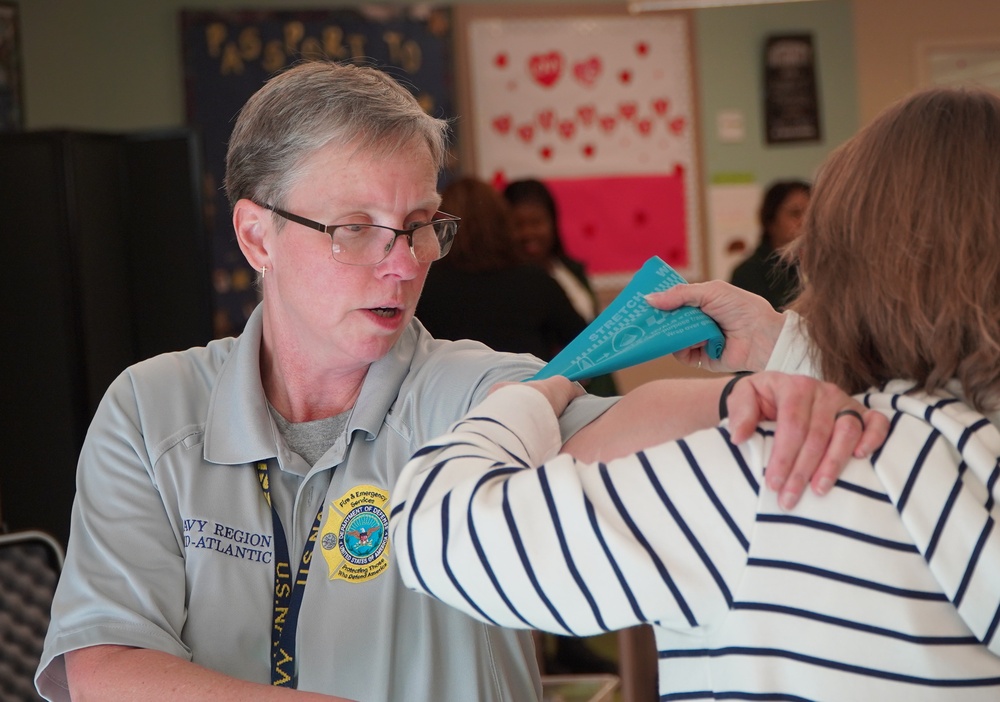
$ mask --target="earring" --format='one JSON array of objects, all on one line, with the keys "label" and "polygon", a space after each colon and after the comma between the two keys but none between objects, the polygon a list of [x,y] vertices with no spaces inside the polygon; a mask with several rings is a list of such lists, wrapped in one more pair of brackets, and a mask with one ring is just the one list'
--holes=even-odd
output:
[{"label": "earring", "polygon": [[261,277],[263,278],[266,273],[267,269],[266,265],[263,265],[261,269]]}]

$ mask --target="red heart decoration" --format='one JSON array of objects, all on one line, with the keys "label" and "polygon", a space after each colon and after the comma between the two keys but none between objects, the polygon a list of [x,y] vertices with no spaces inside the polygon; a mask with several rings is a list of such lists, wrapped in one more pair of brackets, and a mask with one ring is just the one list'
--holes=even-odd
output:
[{"label": "red heart decoration", "polygon": [[547,146],[540,149],[539,154],[543,160],[548,160],[552,158],[553,152],[550,147]]},{"label": "red heart decoration", "polygon": [[638,130],[643,136],[647,136],[650,132],[652,127],[652,122],[648,119],[643,119],[637,122],[637,126]]},{"label": "red heart decoration", "polygon": [[518,127],[517,132],[519,137],[526,143],[530,142],[533,138],[534,133],[534,129],[532,125],[528,124],[525,124]]},{"label": "red heart decoration", "polygon": [[506,68],[508,61],[508,57],[506,53],[501,52],[496,55],[494,59],[494,63],[496,67],[501,68]]},{"label": "red heart decoration", "polygon": [[668,109],[669,105],[669,101],[665,98],[653,99],[652,106],[657,115],[661,116],[665,115]]},{"label": "red heart decoration", "polygon": [[555,116],[554,111],[549,108],[538,113],[537,118],[539,125],[545,130],[549,130],[551,127]]},{"label": "red heart decoration", "polygon": [[686,121],[684,117],[678,117],[669,122],[669,128],[674,134],[679,135],[683,132],[686,125]]},{"label": "red heart decoration", "polygon": [[632,79],[632,75],[631,71],[627,70],[622,70],[619,74],[619,78],[620,82],[624,84],[628,84]]},{"label": "red heart decoration", "polygon": [[529,62],[529,70],[534,80],[544,87],[551,87],[556,83],[560,76],[562,70],[563,60],[562,55],[555,50],[545,54],[536,54],[530,57]]},{"label": "red heart decoration", "polygon": [[559,122],[559,132],[563,138],[568,139],[572,137],[575,132],[575,123],[571,120],[564,120]]},{"label": "red heart decoration", "polygon": [[511,115],[502,115],[495,118],[492,123],[494,129],[499,133],[505,135],[509,132],[511,125]]},{"label": "red heart decoration", "polygon": [[577,108],[577,113],[582,123],[586,126],[590,126],[595,118],[596,112],[596,107],[593,105],[583,105]]},{"label": "red heart decoration", "polygon": [[595,83],[600,73],[602,66],[600,58],[593,56],[588,59],[574,64],[573,71],[575,78],[581,83],[589,87]]},{"label": "red heart decoration", "polygon": [[619,104],[619,112],[621,116],[628,120],[632,119],[635,115],[637,110],[637,106],[635,102],[624,102]]},{"label": "red heart decoration", "polygon": [[595,147],[591,144],[587,144],[582,147],[582,151],[583,155],[587,158],[592,158],[595,153]]},{"label": "red heart decoration", "polygon": [[613,116],[602,116],[599,121],[601,127],[604,132],[609,132],[613,130],[616,125],[617,118]]},{"label": "red heart decoration", "polygon": [[494,174],[492,180],[492,184],[495,189],[501,191],[505,188],[507,184],[507,180],[505,175],[502,170],[497,170]]},{"label": "red heart decoration", "polygon": [[639,42],[635,47],[637,55],[644,56],[648,53],[649,48],[647,42]]}]

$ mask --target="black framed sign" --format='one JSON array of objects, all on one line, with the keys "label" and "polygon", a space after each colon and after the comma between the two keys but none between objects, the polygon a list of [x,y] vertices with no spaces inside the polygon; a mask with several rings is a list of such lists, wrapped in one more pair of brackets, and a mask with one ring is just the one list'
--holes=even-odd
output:
[{"label": "black framed sign", "polygon": [[767,38],[764,53],[765,135],[767,144],[793,142],[815,142],[821,139],[815,55],[812,35],[808,34],[771,36]]}]

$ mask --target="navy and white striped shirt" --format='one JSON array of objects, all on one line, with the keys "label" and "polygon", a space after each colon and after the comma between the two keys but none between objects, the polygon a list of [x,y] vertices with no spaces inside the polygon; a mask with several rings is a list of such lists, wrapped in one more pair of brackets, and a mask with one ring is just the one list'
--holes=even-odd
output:
[{"label": "navy and white striped shirt", "polygon": [[653,623],[658,644],[660,699],[903,700],[1000,700],[1000,535],[996,526],[1000,439],[997,427],[952,395],[902,395],[911,386],[898,382],[863,399],[891,417],[890,437],[873,459],[852,461],[828,497],[807,494],[793,512],[783,511],[762,479],[773,441],[771,425],[762,425],[751,440],[733,447],[724,425],[605,464],[584,464],[558,452],[560,440],[555,418],[541,394],[524,385],[503,388],[415,456],[398,480],[390,526],[404,583],[490,623],[585,636],[642,623]]}]

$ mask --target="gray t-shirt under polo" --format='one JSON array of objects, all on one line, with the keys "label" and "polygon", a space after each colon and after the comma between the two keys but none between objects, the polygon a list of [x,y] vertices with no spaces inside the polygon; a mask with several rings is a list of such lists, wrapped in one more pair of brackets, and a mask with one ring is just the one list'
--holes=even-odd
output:
[{"label": "gray t-shirt under polo", "polygon": [[[337,545],[337,534],[360,533],[350,525],[389,515],[397,473],[420,444],[439,434],[483,398],[495,382],[528,378],[542,365],[534,357],[497,354],[476,343],[433,340],[415,320],[387,356],[373,364],[343,433],[313,467],[286,446],[269,415],[260,379],[261,310],[256,310],[239,339],[218,340],[203,348],[159,356],[127,369],[110,387],[96,414],[81,455],[70,542],[36,683],[49,699],[67,700],[63,653],[82,647],[111,644],[157,649],[245,680],[269,684],[274,581],[272,517],[258,481],[256,462],[270,460],[270,477],[292,488],[293,508],[281,516],[292,562],[298,562],[319,510],[323,512],[298,621],[299,688],[365,701],[433,702],[463,700],[520,702],[540,697],[540,687],[529,634],[482,624],[453,609],[404,588],[396,572],[394,547],[384,539],[355,542],[353,551]],[[563,431],[568,436],[605,410],[614,400],[584,396],[564,414]],[[360,546],[379,547],[366,555]]]}]

